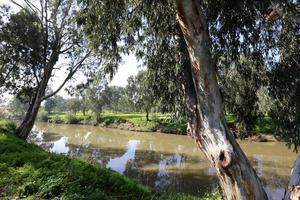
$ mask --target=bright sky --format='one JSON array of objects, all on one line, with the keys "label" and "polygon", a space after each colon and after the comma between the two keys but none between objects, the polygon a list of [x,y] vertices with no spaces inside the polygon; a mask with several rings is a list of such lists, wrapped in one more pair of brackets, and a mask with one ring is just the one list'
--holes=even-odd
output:
[{"label": "bright sky", "polygon": [[[136,75],[139,71],[138,66],[142,64],[136,60],[136,57],[132,54],[128,55],[124,55],[122,58],[123,62],[120,65],[118,71],[115,75],[110,85],[123,86],[127,85],[127,78],[132,75]],[[56,72],[51,84],[53,90],[55,90],[63,81],[66,75],[65,74],[63,70],[62,71],[58,71]],[[9,1],[11,0],[0,0],[0,5],[7,4],[11,5],[12,9],[17,12],[18,8],[18,7],[14,5]],[[85,79],[80,75],[76,75],[75,78],[75,84],[82,82]],[[58,94],[64,97],[69,97],[68,95],[63,88]],[[23,0],[14,0],[18,3],[23,4]]]}]

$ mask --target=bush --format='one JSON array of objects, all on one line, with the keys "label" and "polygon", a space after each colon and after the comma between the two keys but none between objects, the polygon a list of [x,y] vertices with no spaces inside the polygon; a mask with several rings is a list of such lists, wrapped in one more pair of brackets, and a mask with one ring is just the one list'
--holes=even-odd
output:
[{"label": "bush", "polygon": [[16,125],[12,122],[10,122],[6,120],[0,120],[0,132],[12,133],[15,132],[16,128]]},{"label": "bush", "polygon": [[63,120],[60,116],[56,115],[52,118],[52,122],[58,124],[64,123],[63,122]]},{"label": "bush", "polygon": [[39,121],[46,122],[48,122],[49,118],[49,114],[45,111],[42,111],[38,113],[38,117],[37,117]]},{"label": "bush", "polygon": [[77,115],[70,113],[69,112],[66,119],[66,123],[69,124],[78,124],[80,120],[75,116]]}]

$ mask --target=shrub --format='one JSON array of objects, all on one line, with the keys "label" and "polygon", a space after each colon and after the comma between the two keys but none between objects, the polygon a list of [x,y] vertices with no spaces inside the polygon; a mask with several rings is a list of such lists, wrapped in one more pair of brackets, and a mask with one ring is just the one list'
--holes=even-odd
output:
[{"label": "shrub", "polygon": [[45,111],[42,111],[38,113],[38,117],[37,117],[39,121],[46,122],[48,122],[49,118],[49,114]]},{"label": "shrub", "polygon": [[52,118],[52,122],[58,124],[64,123],[63,122],[63,120],[60,116],[56,115]]},{"label": "shrub", "polygon": [[66,123],[71,124],[78,124],[79,123],[79,119],[77,118],[75,114],[69,113],[67,114]]},{"label": "shrub", "polygon": [[12,122],[10,122],[6,120],[0,120],[0,132],[4,132],[11,133],[15,132],[16,128],[16,125]]}]

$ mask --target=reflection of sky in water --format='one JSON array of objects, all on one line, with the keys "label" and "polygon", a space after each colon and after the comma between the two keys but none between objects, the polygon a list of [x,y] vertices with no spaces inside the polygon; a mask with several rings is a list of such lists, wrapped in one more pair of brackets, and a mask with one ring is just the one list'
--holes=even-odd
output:
[{"label": "reflection of sky in water", "polygon": [[90,132],[86,132],[88,133],[84,136],[84,140],[87,140],[88,138],[92,133]]},{"label": "reflection of sky in water", "polygon": [[66,146],[66,143],[68,138],[64,136],[65,137],[60,138],[59,140],[55,141],[53,147],[49,150],[52,152],[58,153],[62,153],[67,154],[69,151],[69,147]]},{"label": "reflection of sky in water", "polygon": [[216,169],[213,167],[208,167],[207,174],[210,175],[214,175],[216,173]]},{"label": "reflection of sky in water", "polygon": [[273,189],[267,186],[264,187],[264,188],[267,194],[268,194],[268,198],[271,200],[282,200],[283,197],[285,192],[285,189],[281,188],[279,188]]},{"label": "reflection of sky in water", "polygon": [[141,142],[138,140],[129,140],[127,146],[127,151],[120,157],[114,158],[110,160],[106,166],[107,168],[111,168],[113,170],[118,172],[122,174],[125,172],[127,162],[130,160],[134,160],[135,156],[136,149],[137,145]]},{"label": "reflection of sky in water", "polygon": [[[182,156],[177,152],[172,156],[168,156],[164,158],[164,156],[165,155],[161,154],[161,159],[159,162],[159,170],[157,176],[157,180],[155,181],[155,185],[156,189],[160,189],[161,190],[164,188],[168,187],[172,182],[172,177],[169,176],[169,172],[167,168],[167,166],[175,166],[179,169],[182,164]],[[180,151],[182,147],[179,144],[178,149]]]},{"label": "reflection of sky in water", "polygon": [[[198,157],[201,153],[197,147],[191,146],[183,138],[177,139],[180,136],[152,134],[144,134],[138,133],[132,137],[133,133],[127,134],[115,134],[108,129],[87,130],[85,126],[83,130],[78,129],[79,126],[59,125],[51,126],[35,126],[29,140],[41,146],[51,152],[62,153],[86,159],[92,159],[100,164],[127,176],[134,178],[145,184],[154,188],[163,193],[176,192],[199,195],[214,188],[217,182],[215,169]],[[255,151],[256,145],[260,148],[263,144],[254,143],[250,145],[247,142],[246,150],[250,151],[249,157],[257,173],[261,178],[267,192],[271,199],[275,200],[280,199],[283,195],[284,191],[283,187],[287,185],[284,175],[289,176],[290,170],[289,165],[282,159],[282,155],[275,157],[271,159],[268,157],[276,154],[274,153],[264,155],[260,152],[269,148],[265,148]],[[278,157],[282,160],[275,159]],[[266,143],[269,145],[273,143]],[[70,128],[69,132],[66,131]],[[58,129],[60,127],[64,128]]]}]

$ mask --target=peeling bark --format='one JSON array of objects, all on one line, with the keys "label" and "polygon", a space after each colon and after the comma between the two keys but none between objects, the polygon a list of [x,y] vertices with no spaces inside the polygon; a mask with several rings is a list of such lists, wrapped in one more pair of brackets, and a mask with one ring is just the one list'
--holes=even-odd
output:
[{"label": "peeling bark", "polygon": [[268,199],[260,181],[247,158],[237,143],[227,127],[224,116],[222,102],[217,81],[215,67],[210,54],[210,40],[208,35],[208,31],[205,19],[201,9],[199,1],[191,0],[177,0],[178,18],[186,43],[190,57],[191,67],[191,71],[194,89],[196,94],[195,102],[187,102],[190,106],[192,113],[194,112],[194,119],[190,124],[190,133],[200,148],[204,153],[216,170],[223,193],[224,198],[230,200],[254,199],[259,200]]},{"label": "peeling bark", "polygon": [[284,200],[295,200],[300,198],[300,156],[299,154],[295,162],[291,173],[291,177],[289,183],[288,189],[285,195]]}]

